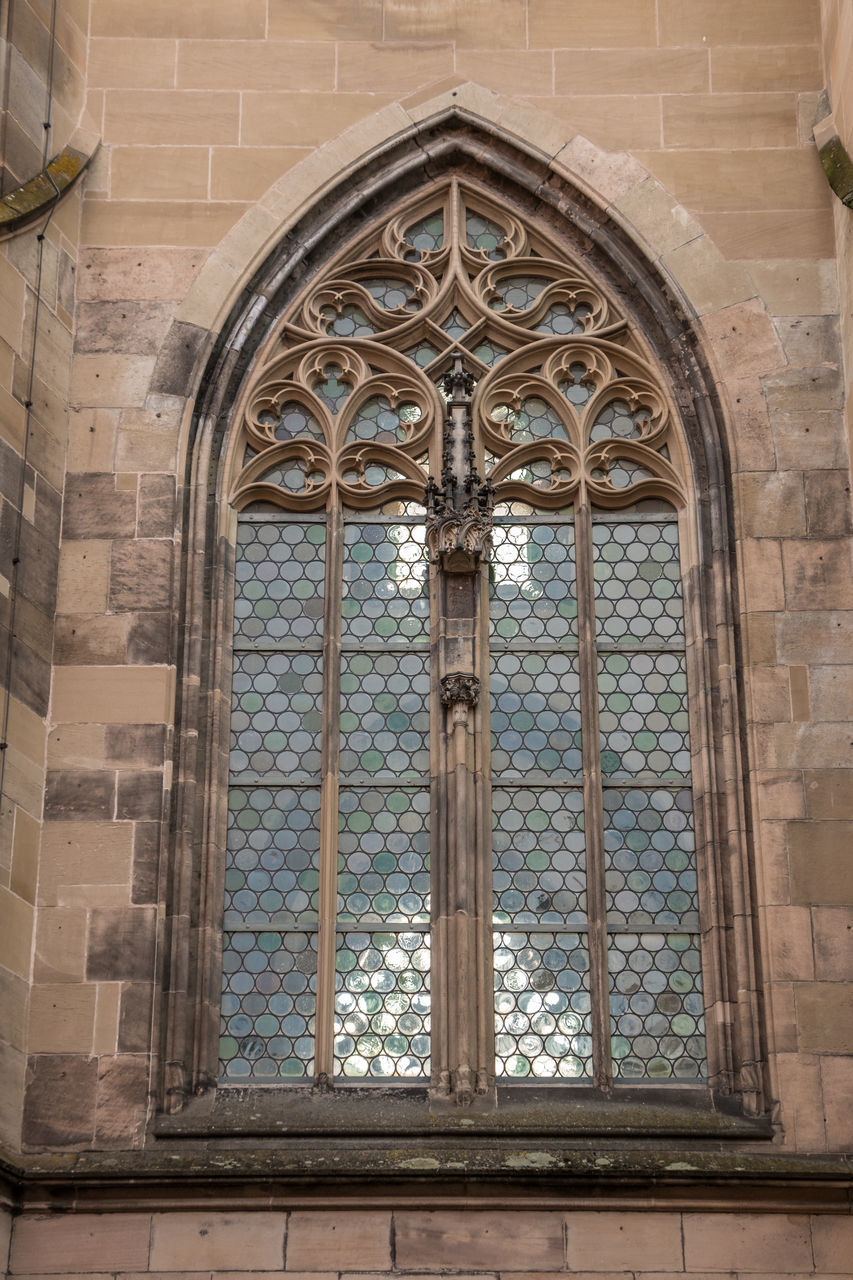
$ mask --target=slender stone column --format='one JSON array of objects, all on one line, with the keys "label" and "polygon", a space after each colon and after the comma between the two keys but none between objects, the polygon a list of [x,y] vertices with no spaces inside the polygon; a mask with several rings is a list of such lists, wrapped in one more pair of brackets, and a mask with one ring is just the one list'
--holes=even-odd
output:
[{"label": "slender stone column", "polygon": [[474,381],[457,356],[454,370],[443,378],[442,388],[449,399],[444,427],[441,488],[431,479],[427,491],[427,539],[435,581],[438,626],[433,655],[439,682],[442,723],[435,758],[437,775],[433,780],[432,916],[434,936],[434,1007],[441,1011],[432,1026],[432,1106],[490,1105],[494,1095],[492,1018],[489,1014],[491,986],[491,850],[487,775],[483,766],[483,709],[479,703],[481,679],[478,634],[484,566],[490,552],[492,488],[481,483],[475,469],[471,409]]}]

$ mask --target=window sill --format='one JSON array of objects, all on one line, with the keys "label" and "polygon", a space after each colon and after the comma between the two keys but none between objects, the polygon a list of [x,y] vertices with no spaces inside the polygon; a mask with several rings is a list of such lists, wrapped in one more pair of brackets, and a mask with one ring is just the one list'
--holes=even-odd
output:
[{"label": "window sill", "polygon": [[589,1139],[755,1142],[774,1137],[769,1118],[744,1116],[738,1099],[714,1097],[704,1086],[622,1086],[610,1095],[582,1086],[507,1085],[498,1090],[497,1105],[486,1109],[430,1110],[426,1090],[378,1084],[316,1092],[308,1087],[262,1086],[249,1089],[229,1086],[192,1100],[179,1114],[157,1116],[152,1130],[157,1138],[179,1139],[255,1138],[262,1137],[365,1139],[408,1137],[439,1140],[446,1137],[539,1138],[566,1141]]}]

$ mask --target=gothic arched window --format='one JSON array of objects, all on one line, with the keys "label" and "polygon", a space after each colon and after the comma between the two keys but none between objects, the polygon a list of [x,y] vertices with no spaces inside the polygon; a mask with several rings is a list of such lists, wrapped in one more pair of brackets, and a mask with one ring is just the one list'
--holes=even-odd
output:
[{"label": "gothic arched window", "polygon": [[644,340],[608,291],[541,229],[525,224],[475,186],[451,178],[348,247],[287,311],[245,391],[228,470],[237,525],[230,775],[220,1070],[225,1083],[405,1081],[462,1101],[510,1081],[702,1081],[706,1072],[691,752],[688,695],[691,627],[681,587],[696,544],[689,463],[676,410]]}]

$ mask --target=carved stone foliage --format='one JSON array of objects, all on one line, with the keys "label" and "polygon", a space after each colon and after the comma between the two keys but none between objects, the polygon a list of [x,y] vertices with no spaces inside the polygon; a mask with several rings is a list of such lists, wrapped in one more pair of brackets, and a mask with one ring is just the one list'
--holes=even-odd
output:
[{"label": "carved stone foliage", "polygon": [[[496,501],[519,501],[555,510],[572,502],[581,487],[597,507],[620,507],[653,496],[680,506],[682,458],[669,404],[633,332],[600,285],[586,278],[582,263],[566,261],[563,252],[474,187],[452,179],[406,207],[339,257],[285,316],[243,399],[242,438],[232,456],[232,500],[238,508],[259,500],[292,510],[316,510],[336,501],[363,510],[395,499],[422,502],[427,478],[447,471],[447,440],[441,429],[459,381],[471,401],[473,466],[495,490]],[[477,537],[472,523],[463,540]]]}]

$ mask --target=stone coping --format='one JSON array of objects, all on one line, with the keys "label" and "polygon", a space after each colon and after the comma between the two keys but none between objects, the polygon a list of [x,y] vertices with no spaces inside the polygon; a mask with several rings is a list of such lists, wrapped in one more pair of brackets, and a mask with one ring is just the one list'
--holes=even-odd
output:
[{"label": "stone coping", "polygon": [[13,235],[27,228],[32,222],[45,215],[62,197],[67,190],[80,176],[91,160],[91,156],[68,145],[56,155],[40,173],[0,199],[0,239]]}]

